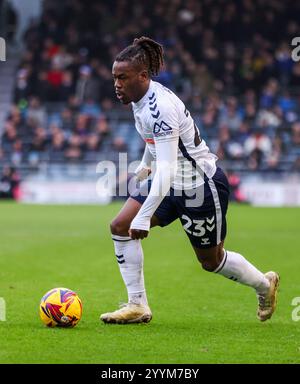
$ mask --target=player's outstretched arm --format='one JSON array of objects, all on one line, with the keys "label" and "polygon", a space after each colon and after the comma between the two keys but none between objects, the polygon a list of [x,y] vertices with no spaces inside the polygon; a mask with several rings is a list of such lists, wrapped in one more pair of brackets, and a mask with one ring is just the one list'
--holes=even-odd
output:
[{"label": "player's outstretched arm", "polygon": [[137,215],[133,220],[130,227],[129,234],[133,239],[137,239],[147,237],[150,227],[150,222],[151,218],[163,199],[167,194],[176,175],[177,169],[178,139],[178,136],[173,139],[168,141],[160,141],[156,143],[156,172],[154,176],[149,194]]}]

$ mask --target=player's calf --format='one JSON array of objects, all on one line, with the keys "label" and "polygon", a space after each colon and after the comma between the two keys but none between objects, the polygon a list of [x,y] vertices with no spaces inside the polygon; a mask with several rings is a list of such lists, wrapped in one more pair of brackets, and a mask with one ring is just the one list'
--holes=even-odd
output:
[{"label": "player's calf", "polygon": [[257,316],[260,321],[264,321],[271,318],[276,308],[277,298],[277,293],[279,282],[279,275],[275,272],[269,272],[264,274],[260,271],[240,254],[235,252],[222,250],[217,247],[214,249],[209,249],[204,252],[200,249],[196,251],[199,260],[205,270],[217,273],[231,280],[251,287],[255,289],[259,303],[257,314]]}]

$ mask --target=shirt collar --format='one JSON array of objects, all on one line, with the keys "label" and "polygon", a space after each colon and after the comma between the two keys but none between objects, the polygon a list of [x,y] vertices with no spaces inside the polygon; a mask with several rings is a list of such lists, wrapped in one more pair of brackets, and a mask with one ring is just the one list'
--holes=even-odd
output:
[{"label": "shirt collar", "polygon": [[143,106],[148,100],[149,102],[149,97],[153,92],[154,84],[153,80],[150,80],[149,87],[145,95],[137,102],[136,103],[132,102],[133,107],[135,108],[139,108]]}]

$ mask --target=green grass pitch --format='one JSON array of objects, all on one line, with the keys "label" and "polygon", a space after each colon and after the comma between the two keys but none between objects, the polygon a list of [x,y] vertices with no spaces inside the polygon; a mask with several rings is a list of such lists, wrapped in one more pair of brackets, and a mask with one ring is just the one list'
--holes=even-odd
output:
[{"label": "green grass pitch", "polygon": [[[145,260],[145,276],[149,302],[153,313],[153,320],[150,324],[106,325],[99,322],[99,314],[116,309],[119,302],[126,301],[126,293],[115,258],[109,232],[109,223],[121,207],[120,203],[104,206],[38,206],[1,203],[0,208],[0,296],[6,300],[6,321],[0,321],[0,363],[251,363],[300,363],[300,322],[292,321],[292,298],[300,296],[300,208],[255,208],[248,206],[231,205],[228,214],[228,233],[226,243],[226,249],[239,251],[262,271],[275,270],[282,276],[277,310],[270,322],[260,323],[256,318],[256,296],[252,289],[227,280],[223,277],[203,271],[194,254],[187,238],[178,221],[165,229],[156,228],[151,231],[149,238],[143,241]],[[83,318],[74,329],[49,329],[42,324],[38,315],[39,300],[48,289],[60,286],[66,287],[76,291],[83,301]]]}]

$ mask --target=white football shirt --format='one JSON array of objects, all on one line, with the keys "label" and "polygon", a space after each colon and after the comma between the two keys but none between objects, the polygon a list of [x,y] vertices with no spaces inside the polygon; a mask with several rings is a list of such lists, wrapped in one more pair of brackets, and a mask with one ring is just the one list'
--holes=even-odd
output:
[{"label": "white football shirt", "polygon": [[130,229],[150,231],[151,218],[171,187],[175,189],[191,189],[204,184],[204,172],[209,179],[213,176],[216,170],[216,156],[210,152],[205,142],[200,138],[198,129],[182,101],[171,91],[159,83],[151,80],[148,90],[141,100],[136,103],[132,103],[136,128],[146,143],[145,151],[142,162],[142,166],[152,157],[156,162],[156,171],[153,178],[150,191],[141,208],[131,223]]},{"label": "white football shirt", "polygon": [[147,148],[151,154],[154,160],[156,160],[156,143],[160,142],[169,143],[173,141],[177,142],[178,149],[177,154],[177,172],[175,178],[170,185],[175,189],[191,189],[197,187],[203,183],[203,172],[210,178],[213,176],[216,170],[216,164],[217,156],[211,153],[205,142],[200,136],[199,130],[190,114],[181,100],[170,90],[159,83],[151,80],[149,88],[143,98],[136,103],[132,103],[136,129],[146,143]]}]

